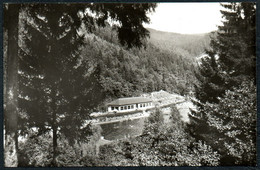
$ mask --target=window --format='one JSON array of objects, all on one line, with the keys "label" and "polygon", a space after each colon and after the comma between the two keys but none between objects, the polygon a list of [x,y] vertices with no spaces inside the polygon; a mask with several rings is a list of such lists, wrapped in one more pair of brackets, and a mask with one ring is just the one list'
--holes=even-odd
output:
[{"label": "window", "polygon": [[136,108],[138,108],[138,104],[136,104]]},{"label": "window", "polygon": [[124,106],[124,109],[127,110],[127,106]]},{"label": "window", "polygon": [[111,110],[114,110],[114,107],[111,107]]},{"label": "window", "polygon": [[140,107],[142,107],[142,104],[140,104]]},{"label": "window", "polygon": [[134,105],[131,105],[131,109],[135,108],[134,107]]},{"label": "window", "polygon": [[122,108],[121,106],[120,110],[124,110],[123,106]]},{"label": "window", "polygon": [[120,107],[115,107],[116,110],[120,109],[118,108]]},{"label": "window", "polygon": [[128,109],[130,109],[130,106],[128,106]]}]

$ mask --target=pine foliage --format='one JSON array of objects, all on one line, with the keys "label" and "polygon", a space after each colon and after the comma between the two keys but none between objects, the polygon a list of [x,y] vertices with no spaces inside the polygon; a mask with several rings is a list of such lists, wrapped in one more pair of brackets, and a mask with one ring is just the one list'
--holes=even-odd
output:
[{"label": "pine foliage", "polygon": [[256,92],[256,88],[253,82],[245,82],[239,87],[231,91],[229,89],[222,98],[219,98],[219,103],[215,104],[207,103],[200,107],[199,111],[200,115],[198,120],[198,115],[192,118],[193,122],[192,123],[192,134],[198,138],[205,141],[221,154],[221,163],[224,165],[255,165],[256,161]]},{"label": "pine foliage", "polygon": [[[20,117],[19,124],[21,134],[29,133],[30,128],[34,127],[38,128],[39,135],[52,131],[53,147],[53,160],[52,165],[57,167],[58,149],[57,141],[60,134],[65,135],[70,144],[80,141],[84,141],[90,134],[90,126],[83,126],[86,119],[89,119],[89,115],[91,111],[103,98],[100,90],[101,86],[98,79],[99,69],[92,66],[91,56],[85,58],[81,56],[80,50],[84,44],[84,32],[92,32],[97,27],[103,25],[108,18],[121,23],[116,26],[120,43],[129,47],[141,47],[143,44],[142,40],[148,36],[148,31],[142,26],[143,22],[148,24],[149,18],[145,15],[149,11],[153,11],[156,5],[152,3],[146,4],[129,4],[125,5],[117,4],[100,4],[87,3],[83,4],[24,4],[20,28],[19,39],[20,48],[19,52],[20,56],[19,61],[19,101]],[[139,12],[139,16],[134,14]]]},{"label": "pine foliage", "polygon": [[209,58],[203,60],[200,66],[200,71],[198,72],[198,76],[201,83],[198,86],[196,91],[197,95],[196,97],[203,102],[207,101],[210,102],[218,102],[217,97],[219,96],[223,96],[226,90],[237,86],[248,77],[256,81],[256,38],[255,40],[256,30],[255,15],[256,7],[255,3],[245,2],[240,3],[231,3],[221,5],[226,9],[221,11],[223,18],[223,26],[219,26],[216,37],[212,37],[210,47],[211,47],[207,52]]},{"label": "pine foliage", "polygon": [[217,36],[211,40],[211,49],[207,51],[208,57],[202,59],[197,77],[200,82],[196,89],[196,98],[199,99],[193,102],[197,105],[197,111],[192,111],[190,118],[191,122],[189,128],[192,136],[199,140],[203,140],[221,155],[220,165],[255,165],[256,161],[256,149],[255,145],[256,139],[256,133],[255,129],[256,119],[256,88],[255,84],[256,78],[256,58],[255,33],[256,29],[255,20],[255,15],[256,7],[255,3],[243,2],[241,3],[230,3],[221,5],[226,9],[221,11],[224,19],[223,26],[219,26]]}]

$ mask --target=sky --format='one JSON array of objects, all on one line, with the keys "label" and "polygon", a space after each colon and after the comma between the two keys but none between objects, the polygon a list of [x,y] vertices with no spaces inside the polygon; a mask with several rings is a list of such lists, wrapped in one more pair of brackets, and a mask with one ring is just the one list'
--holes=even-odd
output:
[{"label": "sky", "polygon": [[217,25],[221,25],[221,15],[220,11],[222,8],[219,3],[202,3],[196,2],[198,3],[160,3],[155,10],[155,12],[149,15],[151,22],[149,25],[145,23],[145,27],[151,28],[162,31],[179,33],[184,34],[196,34],[205,33],[217,30]]}]

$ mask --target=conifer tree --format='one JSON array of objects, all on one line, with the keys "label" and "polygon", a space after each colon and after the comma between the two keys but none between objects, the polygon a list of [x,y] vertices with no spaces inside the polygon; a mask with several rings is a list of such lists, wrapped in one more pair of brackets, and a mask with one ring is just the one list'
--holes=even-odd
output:
[{"label": "conifer tree", "polygon": [[192,134],[198,139],[206,141],[210,145],[221,154],[221,165],[255,165],[256,161],[256,92],[256,88],[253,82],[243,82],[241,86],[231,91],[231,90],[226,91],[225,95],[220,100],[218,104],[210,104],[212,103],[201,104],[200,110],[199,110],[202,115],[199,120],[195,117],[192,118],[193,123]]},{"label": "conifer tree", "polygon": [[256,55],[256,4],[248,2],[243,2],[239,3],[222,4],[222,6],[227,9],[221,11],[221,12],[224,19],[223,26],[219,26],[217,38],[211,41],[211,45],[213,52],[219,56],[219,60],[221,68],[221,70],[227,72],[225,73],[231,77],[230,83],[234,83],[239,84],[239,77],[244,76],[249,76],[255,79],[256,65],[255,67]]},{"label": "conifer tree", "polygon": [[4,6],[5,18],[4,27],[4,31],[7,32],[7,47],[5,47],[7,52],[6,65],[5,69],[6,86],[5,90],[6,99],[5,103],[4,114],[5,120],[4,118],[5,141],[4,153],[5,161],[5,167],[16,167],[18,164],[18,158],[17,154],[18,146],[17,133],[18,105],[18,81],[17,83],[18,78],[17,74],[18,68],[18,26],[20,5],[14,4]]},{"label": "conifer tree", "polygon": [[[255,3],[241,2],[243,3],[231,3],[222,5],[226,10],[221,11],[224,19],[223,26],[219,26],[217,36],[211,40],[211,50],[207,51],[209,57],[202,60],[198,76],[201,83],[196,88],[196,98],[200,101],[193,101],[197,106],[197,111],[192,111],[190,118],[191,122],[189,126],[192,135],[199,140],[204,140],[222,155],[221,162],[222,165],[238,164],[241,165],[252,165],[255,163],[254,154],[255,156],[254,138],[256,134],[250,133],[251,134],[244,133],[242,129],[246,129],[251,132],[255,131],[252,125],[255,123],[256,113],[255,107],[248,103],[255,103],[255,99],[254,83],[247,83],[251,81],[256,82],[255,65],[256,58],[255,33],[256,28],[255,21],[255,14],[256,8]],[[244,143],[246,143],[250,146],[245,147]],[[249,120],[244,118],[248,116]],[[244,86],[240,87],[241,83]],[[246,151],[248,155],[246,156]]]},{"label": "conifer tree", "polygon": [[256,33],[256,28],[255,17],[256,7],[255,3],[242,2],[238,3],[221,4],[226,9],[221,11],[223,19],[223,26],[219,26],[216,37],[212,37],[210,47],[211,45],[211,49],[207,51],[209,58],[204,60],[201,65],[200,72],[198,73],[200,78],[201,84],[197,87],[196,92],[197,93],[196,97],[203,102],[207,101],[210,102],[218,102],[217,97],[219,96],[223,96],[226,90],[237,86],[241,84],[241,82],[249,77],[255,81],[256,81],[256,41],[255,37]]},{"label": "conifer tree", "polygon": [[214,54],[209,52],[208,51],[208,56],[204,58],[201,59],[201,64],[200,64],[198,69],[195,74],[199,82],[195,87],[195,95],[198,100],[203,103],[205,102],[209,102],[214,103],[218,102],[218,97],[222,95],[227,87],[226,82],[227,77],[224,76],[219,69],[219,63],[216,59]]},{"label": "conifer tree", "polygon": [[[22,45],[20,52],[19,83],[20,84],[19,93],[19,106],[24,122],[20,127],[38,127],[39,134],[52,131],[53,145],[53,158],[52,165],[57,166],[59,165],[56,159],[58,154],[58,146],[57,139],[62,132],[72,143],[76,140],[84,140],[88,133],[88,126],[85,128],[81,127],[91,111],[102,99],[100,91],[100,85],[98,81],[99,69],[93,69],[93,65],[89,63],[91,55],[87,60],[80,56],[79,49],[82,47],[84,38],[83,29],[90,32],[98,26],[103,26],[105,22],[109,17],[121,23],[117,27],[119,39],[122,44],[130,47],[142,45],[142,39],[148,36],[148,32],[142,25],[143,22],[149,22],[149,18],[146,16],[147,12],[155,9],[155,4],[93,4],[30,4],[24,7],[28,12],[24,25]],[[97,15],[91,17],[89,11]]]}]

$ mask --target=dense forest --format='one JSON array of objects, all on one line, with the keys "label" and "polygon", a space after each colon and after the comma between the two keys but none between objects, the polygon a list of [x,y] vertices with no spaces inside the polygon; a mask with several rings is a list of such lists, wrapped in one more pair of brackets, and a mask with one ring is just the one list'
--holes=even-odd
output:
[{"label": "dense forest", "polygon": [[[153,3],[145,4],[55,4],[5,5],[4,10],[5,15],[4,30],[4,92],[5,166],[48,167],[83,166],[210,166],[243,165],[252,166],[256,165],[256,93],[255,14],[256,8],[254,3],[243,2],[223,4],[222,16],[226,19],[216,32],[194,35],[187,35],[164,32],[144,28],[142,23],[149,23],[148,12],[153,12],[157,5]],[[197,108],[191,111],[189,123],[182,122],[180,113],[175,106],[171,106],[170,118],[166,123],[159,108],[155,109],[146,120],[142,134],[138,136],[117,140],[103,145],[99,143],[102,130],[100,126],[91,124],[84,124],[92,112],[105,110],[105,103],[120,97],[135,96],[159,90],[164,90],[168,92],[190,97]],[[208,56],[204,57],[198,59],[203,53]]]},{"label": "dense forest", "polygon": [[147,29],[150,31],[150,41],[155,45],[160,48],[171,52],[175,54],[180,55],[187,58],[196,57],[197,57],[204,53],[206,49],[209,49],[210,37],[214,37],[215,33],[214,32],[202,34],[181,34],[168,32],[164,32],[151,29]]},{"label": "dense forest", "polygon": [[[171,50],[170,46],[168,49],[159,47],[150,40],[154,37],[153,33],[149,34],[151,38],[147,40],[146,47],[127,49],[119,44],[115,31],[113,31],[111,27],[107,26],[107,27],[98,29],[92,34],[87,33],[85,36],[85,42],[86,46],[82,47],[81,55],[90,61],[88,54],[91,52],[92,62],[93,69],[97,70],[97,76],[106,99],[129,96],[136,96],[145,93],[154,91],[165,90],[169,92],[174,92],[182,95],[186,95],[195,90],[192,84],[196,84],[196,79],[194,74],[196,70],[197,64],[194,56],[196,56],[199,52],[189,52],[183,47],[179,46],[176,50]],[[182,44],[186,44],[187,49],[189,45],[189,40],[194,38],[192,34],[188,40],[183,40]],[[178,51],[185,51],[189,53],[189,57],[183,55]],[[200,46],[195,49],[203,51],[204,46]]]}]

